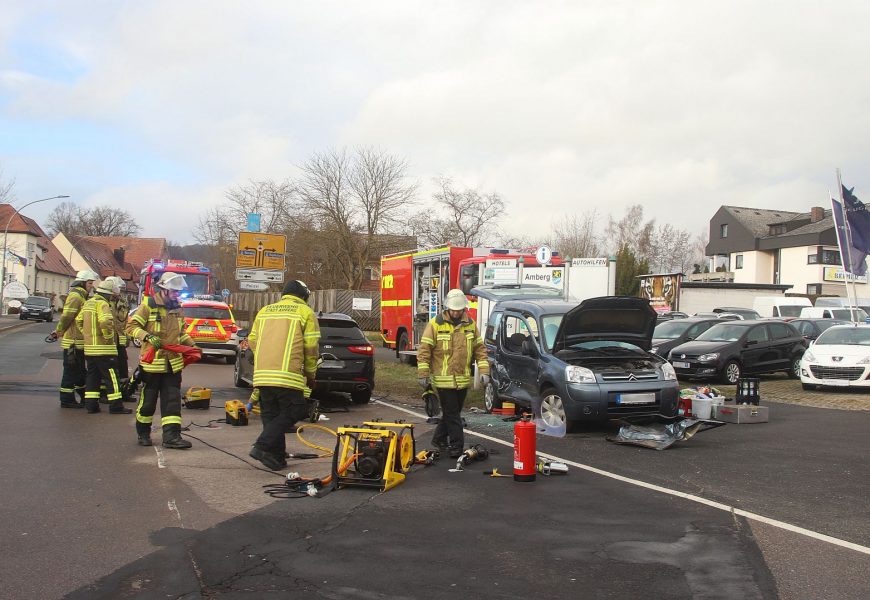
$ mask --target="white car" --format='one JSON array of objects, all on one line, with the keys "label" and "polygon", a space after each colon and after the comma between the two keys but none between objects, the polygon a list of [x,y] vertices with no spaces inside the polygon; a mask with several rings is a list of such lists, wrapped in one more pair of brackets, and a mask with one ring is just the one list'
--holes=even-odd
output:
[{"label": "white car", "polygon": [[802,356],[800,367],[800,377],[803,389],[808,390],[822,386],[841,387],[870,387],[870,327],[863,324],[834,325],[822,333]]}]

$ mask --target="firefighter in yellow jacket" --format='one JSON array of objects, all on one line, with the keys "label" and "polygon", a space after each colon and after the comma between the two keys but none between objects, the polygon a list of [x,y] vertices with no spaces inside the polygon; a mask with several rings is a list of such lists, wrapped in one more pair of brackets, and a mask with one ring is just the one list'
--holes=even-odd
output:
[{"label": "firefighter in yellow jacket", "polygon": [[[126,325],[129,314],[129,304],[124,293],[126,285],[123,279],[117,276],[106,277],[118,287],[118,294],[113,296],[109,302],[112,309],[116,334],[116,342],[118,353],[116,372],[122,385],[122,391],[125,384],[129,379],[129,373],[127,347],[129,344],[128,337],[126,333]],[[125,402],[130,399],[124,398]]]},{"label": "firefighter in yellow jacket", "polygon": [[160,402],[163,448],[186,449],[191,447],[191,443],[181,437],[181,374],[184,364],[180,354],[162,349],[164,345],[175,344],[194,346],[194,342],[184,331],[184,320],[178,299],[180,292],[187,287],[183,275],[165,271],[155,285],[153,295],[146,298],[128,320],[127,334],[140,340],[142,355],[150,348],[157,350],[152,363],[140,363],[143,385],[136,411],[136,428],[139,445],[152,446],[150,434],[158,397]]},{"label": "firefighter in yellow jacket", "polygon": [[119,380],[116,372],[117,350],[114,317],[110,303],[111,299],[119,293],[118,286],[108,277],[96,286],[94,295],[86,302],[76,318],[76,323],[82,332],[84,342],[83,346],[87,364],[85,407],[88,413],[100,412],[99,403],[102,384],[105,388],[111,414],[129,414],[133,411],[123,406]]},{"label": "firefighter in yellow jacket", "polygon": [[[93,270],[82,270],[77,273],[76,278],[70,289],[63,307],[63,311],[55,330],[50,335],[50,339],[55,340],[62,335],[61,344],[63,351],[63,371],[60,387],[60,407],[65,408],[83,408],[86,376],[86,368],[82,334],[80,329],[76,324],[76,319],[88,299],[90,293],[99,277]],[[78,402],[75,396],[78,392],[83,402]]]},{"label": "firefighter in yellow jacket", "polygon": [[307,303],[310,293],[308,287],[301,281],[293,280],[286,283],[280,300],[261,309],[255,319],[248,338],[249,346],[254,354],[253,386],[259,390],[260,406],[263,429],[249,454],[271,470],[279,470],[286,466],[286,447],[285,434],[296,422],[308,417],[309,407],[304,393],[306,388],[314,388],[319,350],[320,331],[316,316]]},{"label": "firefighter in yellow jacket", "polygon": [[441,405],[442,417],[433,434],[432,445],[441,451],[448,450],[451,458],[460,457],[464,446],[464,436],[461,418],[461,411],[473,376],[472,365],[476,364],[485,386],[489,381],[489,366],[483,340],[475,324],[466,312],[467,298],[460,289],[451,289],[444,300],[446,310],[428,323],[421,337],[417,353],[418,377],[423,388],[434,387]]}]

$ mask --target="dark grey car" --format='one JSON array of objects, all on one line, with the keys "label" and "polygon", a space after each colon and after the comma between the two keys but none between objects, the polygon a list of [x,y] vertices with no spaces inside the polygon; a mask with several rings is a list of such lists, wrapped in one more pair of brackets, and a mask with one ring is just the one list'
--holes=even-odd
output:
[{"label": "dark grey car", "polygon": [[676,412],[678,386],[674,370],[666,360],[649,352],[656,315],[646,299],[631,297],[601,297],[586,300],[579,304],[555,300],[511,300],[498,303],[490,316],[484,336],[491,365],[492,380],[485,391],[485,402],[489,411],[508,400],[531,409],[550,427],[564,426],[569,431],[576,423],[639,414],[662,414],[672,417]]},{"label": "dark grey car", "polygon": [[695,339],[702,333],[714,325],[723,322],[718,318],[697,318],[693,317],[666,321],[658,323],[654,329],[651,352],[666,358],[671,349],[682,343]]},{"label": "dark grey car", "polygon": [[43,320],[47,322],[53,321],[53,313],[50,298],[39,296],[30,296],[24,302],[20,310],[19,316],[20,320],[29,319]]}]

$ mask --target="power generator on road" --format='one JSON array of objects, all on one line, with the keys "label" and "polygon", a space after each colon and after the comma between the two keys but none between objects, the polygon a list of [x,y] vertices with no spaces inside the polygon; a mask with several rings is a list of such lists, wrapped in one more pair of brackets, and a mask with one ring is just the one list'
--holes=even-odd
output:
[{"label": "power generator on road", "polygon": [[398,423],[365,422],[360,427],[338,427],[336,445],[333,457],[332,475],[337,487],[354,486],[371,487],[386,491],[402,482],[413,464],[415,455],[415,443],[412,424]]}]

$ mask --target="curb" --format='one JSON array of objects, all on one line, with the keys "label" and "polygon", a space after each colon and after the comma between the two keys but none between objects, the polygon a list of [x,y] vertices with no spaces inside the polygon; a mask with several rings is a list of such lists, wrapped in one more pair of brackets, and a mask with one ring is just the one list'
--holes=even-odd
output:
[{"label": "curb", "polygon": [[5,334],[27,326],[36,324],[38,321],[26,321],[22,323],[18,323],[4,327],[0,327],[0,336],[5,335]]}]

